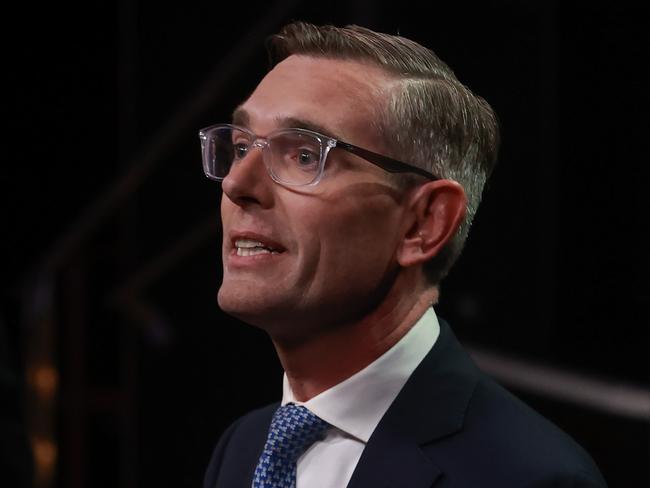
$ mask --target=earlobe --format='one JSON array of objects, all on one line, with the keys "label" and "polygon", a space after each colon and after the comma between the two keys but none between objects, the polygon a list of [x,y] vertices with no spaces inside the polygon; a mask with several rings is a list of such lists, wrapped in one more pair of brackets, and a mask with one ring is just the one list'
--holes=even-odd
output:
[{"label": "earlobe", "polygon": [[414,192],[409,203],[409,210],[411,214],[410,227],[406,230],[397,252],[397,260],[401,266],[406,267],[421,264],[433,258],[456,233],[463,221],[466,212],[467,198],[461,185],[453,180],[436,180],[421,186]]}]

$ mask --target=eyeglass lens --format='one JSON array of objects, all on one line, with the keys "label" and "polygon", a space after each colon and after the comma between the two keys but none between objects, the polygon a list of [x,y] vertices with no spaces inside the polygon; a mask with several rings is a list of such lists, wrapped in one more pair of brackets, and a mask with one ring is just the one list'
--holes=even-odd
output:
[{"label": "eyeglass lens", "polygon": [[257,142],[250,133],[230,127],[221,127],[214,130],[208,137],[208,170],[214,177],[221,178],[227,176],[233,164],[243,159],[249,151],[260,145],[262,149],[265,163],[271,175],[276,181],[293,185],[302,185],[311,183],[318,175],[322,151],[322,145],[320,139],[313,135],[297,131],[282,131],[271,135],[265,142]]}]

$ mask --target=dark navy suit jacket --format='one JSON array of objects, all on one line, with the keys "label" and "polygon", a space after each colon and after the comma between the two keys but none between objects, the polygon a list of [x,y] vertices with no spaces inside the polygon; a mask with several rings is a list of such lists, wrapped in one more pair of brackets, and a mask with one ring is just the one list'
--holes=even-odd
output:
[{"label": "dark navy suit jacket", "polygon": [[[589,455],[567,435],[508,392],[479,370],[460,345],[447,324],[440,319],[441,331],[437,342],[411,376],[370,437],[349,483],[348,488],[428,487],[443,488],[478,488],[605,487],[606,483]],[[247,414],[231,425],[222,436],[214,452],[205,477],[204,488],[250,488],[255,467],[264,445],[272,415],[278,407],[277,403]]]}]

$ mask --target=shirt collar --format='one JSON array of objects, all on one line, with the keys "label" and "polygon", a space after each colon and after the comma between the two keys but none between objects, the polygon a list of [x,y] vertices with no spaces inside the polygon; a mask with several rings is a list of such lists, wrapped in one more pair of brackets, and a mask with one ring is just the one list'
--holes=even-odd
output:
[{"label": "shirt collar", "polygon": [[282,405],[289,403],[303,405],[316,415],[330,424],[366,443],[381,419],[412,373],[430,350],[436,341],[440,331],[439,323],[433,308],[429,307],[415,325],[390,349],[366,367],[345,380],[305,402],[296,401],[285,374],[283,380],[283,392]]}]

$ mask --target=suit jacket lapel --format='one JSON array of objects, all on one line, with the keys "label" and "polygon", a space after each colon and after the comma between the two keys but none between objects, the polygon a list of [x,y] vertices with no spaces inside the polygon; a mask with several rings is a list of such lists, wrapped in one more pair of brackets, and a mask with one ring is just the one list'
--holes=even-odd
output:
[{"label": "suit jacket lapel", "polygon": [[465,412],[479,377],[479,372],[469,357],[463,350],[446,322],[440,320],[441,332],[435,345],[411,376],[370,437],[349,484],[348,488],[406,486],[415,488],[432,486],[441,473],[434,460],[426,455],[421,446],[458,432],[462,427]]},{"label": "suit jacket lapel", "polygon": [[378,488],[399,487],[420,488],[431,487],[440,474],[440,470],[425,455],[417,444],[403,435],[383,429],[373,436],[366,447],[349,483],[347,488],[365,488],[370,486]]}]

